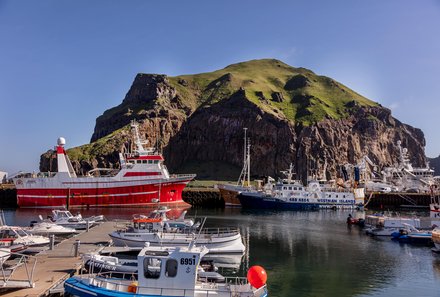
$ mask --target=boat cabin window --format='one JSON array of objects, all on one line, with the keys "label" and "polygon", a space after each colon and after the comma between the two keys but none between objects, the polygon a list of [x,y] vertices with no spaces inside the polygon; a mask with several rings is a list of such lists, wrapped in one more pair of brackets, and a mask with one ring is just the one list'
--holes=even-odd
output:
[{"label": "boat cabin window", "polygon": [[148,257],[144,259],[144,274],[145,278],[157,279],[160,277],[161,269],[161,264],[162,260],[160,258],[152,257]]},{"label": "boat cabin window", "polygon": [[166,263],[165,274],[168,277],[175,277],[177,274],[178,264],[177,260],[173,259],[168,259]]},{"label": "boat cabin window", "polygon": [[159,160],[154,160],[154,164],[158,164],[159,162]]},{"label": "boat cabin window", "polygon": [[142,163],[145,164],[147,163],[147,160],[142,160]]},{"label": "boat cabin window", "polygon": [[148,164],[152,164],[154,162],[152,160],[148,160]]}]

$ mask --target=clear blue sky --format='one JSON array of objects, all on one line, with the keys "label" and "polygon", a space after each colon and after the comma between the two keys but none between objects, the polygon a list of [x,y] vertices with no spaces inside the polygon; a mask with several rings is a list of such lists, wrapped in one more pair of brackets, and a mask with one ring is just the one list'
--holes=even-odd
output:
[{"label": "clear blue sky", "polygon": [[65,136],[68,148],[89,142],[97,117],[109,108],[118,105],[124,97],[137,73],[162,73],[174,75],[212,71],[236,62],[260,58],[276,58],[296,67],[306,67],[319,74],[330,76],[365,96],[392,109],[393,115],[403,122],[422,129],[427,141],[426,154],[432,157],[440,155],[440,136],[437,132],[440,126],[440,1],[352,1],[250,1],[88,1],[40,1],[0,0],[0,169],[12,174],[20,170],[30,171],[38,169],[40,154],[54,146],[58,137]]}]

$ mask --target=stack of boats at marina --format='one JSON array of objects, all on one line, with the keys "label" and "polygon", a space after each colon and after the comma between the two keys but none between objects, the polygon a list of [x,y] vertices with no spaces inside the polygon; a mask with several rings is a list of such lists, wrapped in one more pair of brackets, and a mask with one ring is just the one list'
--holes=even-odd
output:
[{"label": "stack of boats at marina", "polygon": [[417,217],[405,217],[381,214],[377,214],[367,215],[364,220],[363,218],[355,219],[350,214],[347,220],[347,224],[358,224],[365,228],[366,233],[373,236],[391,237],[393,239],[405,243],[419,243],[430,244],[434,243],[435,247],[432,251],[440,252],[440,205],[438,196],[433,196],[430,206],[430,218],[422,221]]},{"label": "stack of boats at marina", "polygon": [[34,251],[38,251],[40,247],[48,246],[50,242],[49,236],[65,236],[75,234],[81,229],[86,229],[88,223],[90,227],[96,224],[96,220],[102,220],[102,216],[88,218],[84,220],[80,214],[76,215],[72,215],[69,210],[52,210],[52,216],[45,220],[41,215],[39,217],[40,221],[31,221],[31,227],[12,226],[7,225],[4,217],[4,213],[0,211],[0,246],[1,250],[0,257],[3,263],[7,257],[6,256],[15,253],[21,252],[30,248],[38,248]]},{"label": "stack of boats at marina", "polygon": [[[65,291],[76,296],[122,296],[132,293],[141,296],[267,296],[266,277],[265,270],[258,266],[251,267],[248,272],[247,279],[235,277],[231,278],[225,277],[218,272],[218,258],[235,258],[238,254],[237,270],[245,249],[239,229],[233,228],[205,228],[206,218],[200,222],[185,218],[185,211],[177,219],[167,218],[168,208],[160,208],[147,215],[134,215],[131,224],[122,229],[109,234],[112,239],[114,246],[104,248],[97,253],[86,254],[83,256],[86,273],[69,279],[65,283]],[[132,257],[133,253],[137,253],[137,258]]]},{"label": "stack of boats at marina", "polygon": [[[401,142],[397,141],[398,160],[394,166],[385,167],[381,169],[366,155],[362,157],[358,164],[353,165],[348,163],[340,166],[342,176],[334,182],[309,178],[305,187],[300,181],[292,179],[292,167],[287,171],[281,171],[287,177],[275,183],[273,179],[269,177],[267,182],[264,186],[252,187],[250,181],[250,149],[245,130],[244,163],[237,185],[223,184],[218,185],[221,195],[225,202],[225,206],[240,206],[248,208],[303,209],[330,208],[354,208],[364,205],[365,193],[387,193],[391,192],[410,193],[427,193],[432,192],[435,185],[439,185],[434,175],[434,170],[430,169],[428,164],[424,167],[413,167],[408,156],[408,150],[402,146]],[[321,176],[325,176],[326,166],[325,159]]]},{"label": "stack of boats at marina", "polygon": [[373,236],[390,237],[394,240],[404,243],[422,243],[426,244],[431,243],[432,237],[432,228],[421,229],[421,222],[419,218],[412,218],[379,214],[367,215],[363,224],[364,224],[366,233]]}]

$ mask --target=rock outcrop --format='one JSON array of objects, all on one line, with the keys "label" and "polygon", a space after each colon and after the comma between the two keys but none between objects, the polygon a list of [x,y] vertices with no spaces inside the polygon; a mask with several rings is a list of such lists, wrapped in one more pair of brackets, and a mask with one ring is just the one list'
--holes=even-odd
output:
[{"label": "rock outcrop", "polygon": [[[151,74],[138,74],[121,104],[104,112],[97,120],[91,143],[68,151],[76,170],[82,173],[91,168],[100,167],[118,167],[117,152],[128,147],[131,141],[127,126],[133,118],[141,123],[141,132],[151,143],[163,150],[167,165],[172,172],[184,172],[192,168],[196,170],[215,164],[229,164],[237,170],[242,166],[243,154],[243,128],[247,128],[251,146],[251,174],[261,176],[267,175],[279,176],[279,171],[287,168],[293,162],[300,178],[305,178],[307,172],[322,171],[326,162],[327,179],[338,174],[338,165],[346,163],[357,163],[365,154],[380,166],[395,164],[398,154],[396,143],[399,139],[408,150],[414,165],[419,166],[425,163],[424,149],[425,143],[423,131],[400,122],[392,116],[390,110],[358,94],[330,78],[319,76],[304,68],[294,68],[276,60],[258,60],[231,65],[215,72],[174,77]],[[48,157],[43,155],[40,168],[48,171]],[[205,176],[215,180],[216,176]],[[194,168],[189,164],[198,164]]]}]

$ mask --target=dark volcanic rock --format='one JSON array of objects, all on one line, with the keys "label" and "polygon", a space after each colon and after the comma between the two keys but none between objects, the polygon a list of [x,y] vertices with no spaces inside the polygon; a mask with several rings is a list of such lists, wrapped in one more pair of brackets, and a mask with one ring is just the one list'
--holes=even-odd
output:
[{"label": "dark volcanic rock", "polygon": [[[243,128],[247,128],[251,146],[251,174],[258,176],[270,175],[279,177],[279,171],[287,169],[290,163],[294,163],[299,177],[305,179],[308,171],[322,170],[323,164],[327,163],[327,178],[336,177],[338,165],[348,162],[354,164],[367,154],[378,166],[392,165],[397,161],[398,152],[396,146],[398,139],[407,148],[414,166],[423,166],[425,161],[424,151],[425,141],[422,131],[405,124],[392,117],[390,110],[354,92],[330,78],[318,76],[309,70],[292,67],[276,60],[260,60],[230,65],[224,69],[209,73],[170,78],[165,75],[149,74],[138,74],[121,104],[104,112],[97,120],[91,144],[69,150],[74,167],[79,174],[97,167],[118,168],[118,152],[124,150],[131,140],[127,126],[133,118],[140,122],[140,132],[150,143],[163,150],[167,165],[171,172],[186,172],[187,164],[196,164],[200,167],[212,164],[228,164],[241,168],[243,160]],[[54,171],[56,166],[49,152],[42,156],[40,166],[41,171]],[[264,94],[272,94],[266,99]]]},{"label": "dark volcanic rock", "polygon": [[305,87],[309,84],[309,79],[305,76],[301,74],[299,74],[292,77],[292,78],[288,80],[284,87],[284,89],[289,90],[294,90]]}]

